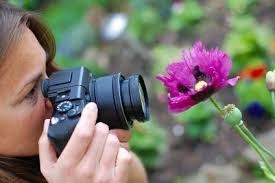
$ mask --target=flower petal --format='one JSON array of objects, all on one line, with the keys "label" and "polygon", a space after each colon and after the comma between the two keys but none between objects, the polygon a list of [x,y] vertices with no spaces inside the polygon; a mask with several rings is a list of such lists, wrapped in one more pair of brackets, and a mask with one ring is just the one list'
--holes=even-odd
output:
[{"label": "flower petal", "polygon": [[210,76],[211,78],[211,74],[209,70],[211,68],[215,68],[216,71],[219,76],[219,77],[224,78],[228,77],[229,74],[232,66],[232,62],[228,55],[222,51],[217,48],[207,51],[203,44],[199,41],[200,42],[196,42],[190,52],[190,56],[193,61],[193,63],[195,62],[199,67],[202,72]]},{"label": "flower petal", "polygon": [[190,98],[190,96],[186,95],[181,95],[183,96],[170,98],[168,96],[168,102],[169,100],[168,105],[169,109],[171,112],[175,112],[176,113],[185,111],[191,107],[196,104],[196,101],[195,101]]},{"label": "flower petal", "polygon": [[227,83],[232,86],[236,85],[236,84],[240,78],[240,76],[236,76],[238,77],[232,78],[227,80]]},{"label": "flower petal", "polygon": [[188,88],[193,87],[194,83],[195,83],[195,79],[192,75],[192,71],[188,68],[184,62],[175,62],[177,63],[173,63],[169,65],[168,65],[167,69],[167,73],[180,83]]}]

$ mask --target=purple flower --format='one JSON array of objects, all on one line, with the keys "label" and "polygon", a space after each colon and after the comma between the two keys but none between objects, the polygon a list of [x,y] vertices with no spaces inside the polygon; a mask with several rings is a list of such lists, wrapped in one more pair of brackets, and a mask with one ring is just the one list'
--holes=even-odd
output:
[{"label": "purple flower", "polygon": [[188,109],[194,105],[210,97],[214,93],[228,85],[234,86],[238,82],[239,77],[228,79],[232,64],[230,57],[225,53],[218,49],[212,49],[209,51],[205,48],[203,44],[199,41],[194,44],[190,51],[184,51],[181,60],[177,62],[170,64],[166,69],[168,75],[166,76],[160,74],[156,77],[169,89],[168,95],[169,109],[172,112],[180,112],[184,111]]}]

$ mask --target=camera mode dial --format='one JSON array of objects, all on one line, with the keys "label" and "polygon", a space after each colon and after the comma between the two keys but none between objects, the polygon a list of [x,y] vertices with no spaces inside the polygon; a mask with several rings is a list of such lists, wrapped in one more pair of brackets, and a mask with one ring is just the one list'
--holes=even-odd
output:
[{"label": "camera mode dial", "polygon": [[66,112],[70,110],[73,106],[72,102],[68,101],[64,101],[60,103],[56,106],[57,111],[62,112]]}]

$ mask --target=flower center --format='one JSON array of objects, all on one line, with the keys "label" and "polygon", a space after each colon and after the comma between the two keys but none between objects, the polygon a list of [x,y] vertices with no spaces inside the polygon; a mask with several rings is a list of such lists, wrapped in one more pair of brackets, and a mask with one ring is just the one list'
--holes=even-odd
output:
[{"label": "flower center", "polygon": [[203,81],[208,81],[208,79],[209,79],[205,73],[201,72],[199,66],[195,66],[193,70],[193,74],[196,80],[198,81],[205,80]]},{"label": "flower center", "polygon": [[196,83],[195,88],[196,91],[199,91],[206,86],[207,86],[207,83],[204,81],[200,81]]},{"label": "flower center", "polygon": [[189,89],[183,85],[182,84],[178,84],[177,87],[178,91],[182,93],[185,93],[189,91]]}]

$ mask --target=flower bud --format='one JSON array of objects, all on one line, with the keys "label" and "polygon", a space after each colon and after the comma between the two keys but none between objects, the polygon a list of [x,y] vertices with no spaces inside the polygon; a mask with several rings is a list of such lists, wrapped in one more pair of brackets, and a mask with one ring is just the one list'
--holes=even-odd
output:
[{"label": "flower bud", "polygon": [[242,119],[242,115],[241,111],[232,104],[228,104],[230,105],[225,106],[223,110],[224,110],[224,121],[228,124],[232,126],[234,126],[240,124]]},{"label": "flower bud", "polygon": [[275,70],[271,71],[268,71],[266,74],[266,84],[267,88],[271,91],[275,91]]}]

